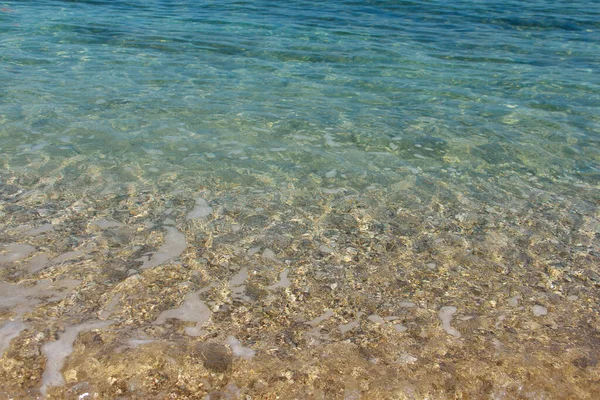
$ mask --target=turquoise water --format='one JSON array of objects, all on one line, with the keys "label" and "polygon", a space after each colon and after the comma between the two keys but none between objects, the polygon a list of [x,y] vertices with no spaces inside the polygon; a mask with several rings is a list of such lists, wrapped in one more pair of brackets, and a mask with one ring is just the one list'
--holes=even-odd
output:
[{"label": "turquoise water", "polygon": [[[57,174],[48,164],[30,165],[32,157],[52,158],[51,165],[76,157],[99,167],[102,179],[128,180],[113,167],[139,166],[150,185],[160,173],[213,174],[230,183],[245,185],[248,178],[231,172],[233,168],[302,182],[331,168],[346,172],[351,186],[354,174],[368,173],[372,181],[387,185],[398,177],[385,169],[424,168],[436,174],[447,166],[468,174],[479,168],[492,174],[509,171],[546,179],[593,185],[598,184],[600,80],[598,70],[600,49],[599,6],[589,2],[425,2],[224,2],[214,3],[150,1],[23,1],[3,3],[8,11],[1,12],[1,143],[3,161],[8,171],[24,169],[31,179]],[[160,172],[148,172],[151,165]]]},{"label": "turquoise water", "polygon": [[[0,386],[0,395],[24,397],[54,392],[59,399],[93,392],[108,398],[203,398],[213,390],[286,398],[353,398],[355,392],[371,398],[498,398],[590,397],[598,381],[597,338],[600,270],[600,3],[585,0],[479,1],[292,1],[25,0],[0,2],[0,287],[0,353],[9,382]],[[159,365],[160,377],[148,384],[143,367],[166,355],[173,356]],[[191,345],[203,345],[200,358],[186,358]],[[104,330],[101,339],[89,339],[92,329]]]}]

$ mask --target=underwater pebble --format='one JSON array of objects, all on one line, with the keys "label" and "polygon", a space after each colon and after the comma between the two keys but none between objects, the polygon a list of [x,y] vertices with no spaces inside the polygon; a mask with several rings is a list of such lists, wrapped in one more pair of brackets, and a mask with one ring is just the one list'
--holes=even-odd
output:
[{"label": "underwater pebble", "polygon": [[323,188],[322,191],[327,194],[336,194],[345,192],[346,189],[342,188]]},{"label": "underwater pebble", "polygon": [[222,373],[228,370],[231,366],[233,362],[233,356],[225,345],[221,345],[216,343],[203,343],[198,346],[200,349],[200,353],[204,367],[215,372]]},{"label": "underwater pebble", "polygon": [[544,316],[548,314],[548,312],[547,308],[540,305],[535,305],[532,307],[532,311],[534,315],[534,316],[538,317],[540,316]]},{"label": "underwater pebble", "polygon": [[397,361],[400,364],[414,364],[418,359],[418,358],[408,353],[402,353],[398,356]]},{"label": "underwater pebble", "polygon": [[256,246],[258,247],[253,247],[248,250],[247,252],[248,256],[251,256],[258,253],[261,249],[261,247],[260,247]]},{"label": "underwater pebble", "polygon": [[335,251],[334,250],[334,249],[326,245],[323,244],[319,246],[319,250],[323,253],[325,254],[329,254]]},{"label": "underwater pebble", "polygon": [[416,306],[416,304],[412,302],[408,301],[404,301],[399,303],[399,306],[403,308],[412,308]]},{"label": "underwater pebble", "polygon": [[143,149],[147,154],[152,155],[162,155],[165,153],[161,150],[157,149]]},{"label": "underwater pebble", "polygon": [[518,300],[522,297],[520,296],[514,296],[510,298],[509,297],[508,302],[509,306],[513,307],[517,307],[518,305]]},{"label": "underwater pebble", "polygon": [[325,177],[328,178],[333,178],[337,175],[337,171],[336,168],[325,173]]}]

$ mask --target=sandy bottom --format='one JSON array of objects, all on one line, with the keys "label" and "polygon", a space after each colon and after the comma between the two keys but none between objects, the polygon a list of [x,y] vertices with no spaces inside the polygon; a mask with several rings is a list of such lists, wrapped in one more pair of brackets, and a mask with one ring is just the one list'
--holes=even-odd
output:
[{"label": "sandy bottom", "polygon": [[164,399],[280,399],[525,398],[600,398],[599,223],[593,187],[566,195],[543,195],[534,188],[509,201],[476,201],[432,180],[427,190],[428,177],[419,177],[417,182],[359,192],[340,186],[340,190],[288,186],[214,189],[218,183],[189,189],[124,187],[92,196],[74,190],[42,191],[6,184],[2,186],[0,297],[1,398],[69,399],[99,398]]}]

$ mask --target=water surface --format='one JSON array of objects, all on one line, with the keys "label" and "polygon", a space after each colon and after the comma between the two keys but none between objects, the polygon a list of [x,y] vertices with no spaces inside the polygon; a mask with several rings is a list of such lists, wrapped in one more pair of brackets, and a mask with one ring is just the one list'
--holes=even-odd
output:
[{"label": "water surface", "polygon": [[46,1],[4,1],[0,15],[0,272],[3,287],[0,335],[6,396],[75,398],[86,393],[129,398],[197,398],[205,396],[307,398],[434,398],[475,397],[592,398],[598,395],[598,335],[600,131],[600,6],[590,1],[219,1]]}]

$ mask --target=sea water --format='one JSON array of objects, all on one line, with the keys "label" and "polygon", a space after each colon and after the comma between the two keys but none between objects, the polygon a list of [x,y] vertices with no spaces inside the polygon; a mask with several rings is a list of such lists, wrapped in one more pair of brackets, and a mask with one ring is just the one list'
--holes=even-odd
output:
[{"label": "sea water", "polygon": [[[593,1],[375,1],[293,1],[25,0],[0,2],[0,277],[9,292],[23,294],[4,302],[2,343],[8,395],[99,393],[103,396],[204,396],[208,394],[294,397],[411,396],[512,396],[592,393],[598,370],[597,345],[590,340],[600,328],[598,317],[600,201],[600,6]],[[246,347],[253,357],[234,357],[216,379],[205,354],[186,359],[189,348],[213,341],[233,355]],[[82,282],[56,295],[46,280]],[[61,376],[44,381],[44,365],[64,365]],[[148,359],[158,360],[156,383],[145,378]],[[202,319],[179,314],[195,307],[202,311]],[[58,347],[69,334],[69,358]],[[56,347],[61,360],[45,360],[55,353],[42,350]],[[562,378],[560,391],[546,382]],[[487,371],[481,385],[474,371]],[[134,348],[126,344],[137,340],[147,344]],[[243,271],[244,281],[231,284]]]}]

